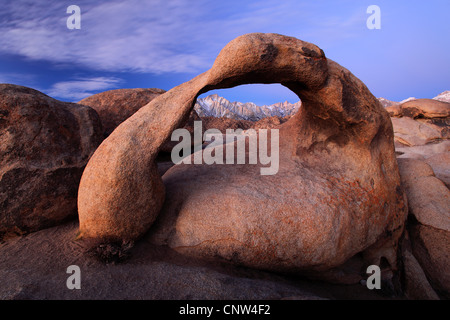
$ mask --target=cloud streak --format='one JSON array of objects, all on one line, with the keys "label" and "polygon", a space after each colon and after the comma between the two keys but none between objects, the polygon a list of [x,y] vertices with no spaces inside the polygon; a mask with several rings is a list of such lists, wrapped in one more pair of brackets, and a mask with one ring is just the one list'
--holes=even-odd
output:
[{"label": "cloud streak", "polygon": [[[65,23],[70,14],[66,14],[67,3],[60,1],[45,1],[15,0],[4,6],[0,18],[0,52],[21,55],[33,60],[46,60],[51,62],[77,65],[95,70],[119,72],[124,71],[160,74],[170,72],[197,73],[208,69],[219,51],[226,43],[239,35],[250,32],[272,32],[285,33],[295,36],[301,36],[301,20],[307,18],[317,8],[305,6],[297,1],[239,1],[233,0],[225,2],[199,0],[195,1],[179,0],[163,0],[95,1],[78,0],[77,4],[81,9],[81,30],[68,30]],[[242,10],[236,11],[240,6]]]},{"label": "cloud streak", "polygon": [[[78,2],[82,13],[81,30],[67,30],[65,21],[69,16],[58,2],[54,2],[49,6],[40,1],[38,5],[26,6],[27,1],[19,0],[8,7],[12,13],[9,19],[3,20],[0,24],[0,50],[7,53],[18,54],[34,60],[46,60],[59,63],[68,63],[98,70],[149,72],[153,73],[176,72],[196,72],[208,66],[207,56],[208,46],[201,48],[204,43],[203,34],[204,10],[201,6],[202,1],[111,1],[94,4],[83,1]],[[22,14],[18,8],[25,10]]]},{"label": "cloud streak", "polygon": [[47,94],[52,97],[60,97],[68,99],[73,102],[81,100],[96,93],[96,91],[103,91],[109,89],[117,88],[121,82],[121,79],[116,78],[112,77],[94,77],[90,78],[81,78],[76,80],[59,82],[55,83],[49,90],[45,90]]},{"label": "cloud streak", "polygon": [[188,17],[195,17],[195,5],[185,1],[111,1],[93,5],[83,1],[78,2],[82,12],[81,30],[68,30],[65,21],[69,17],[60,1],[47,5],[48,1],[39,1],[36,5],[24,0],[10,2],[0,17],[0,52],[18,54],[34,60],[46,60],[58,63],[69,63],[99,70],[151,72],[155,73],[170,72],[191,72],[206,65],[199,54],[194,52],[189,35],[190,30]]}]

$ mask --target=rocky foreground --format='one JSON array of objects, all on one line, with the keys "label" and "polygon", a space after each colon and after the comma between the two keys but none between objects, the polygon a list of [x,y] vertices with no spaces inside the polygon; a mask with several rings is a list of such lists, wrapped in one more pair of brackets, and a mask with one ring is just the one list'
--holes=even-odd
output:
[{"label": "rocky foreground", "polygon": [[[347,272],[340,271],[338,280],[332,278],[327,281],[314,281],[306,278],[235,267],[226,262],[206,261],[186,257],[164,246],[154,246],[145,241],[138,242],[132,250],[123,255],[124,263],[117,262],[114,254],[107,265],[88,247],[76,240],[78,229],[75,207],[76,190],[63,191],[74,184],[81,178],[79,173],[72,183],[64,174],[52,182],[52,190],[63,189],[52,193],[40,180],[55,176],[52,172],[65,170],[66,164],[59,162],[53,170],[52,163],[58,162],[54,155],[39,156],[43,174],[31,169],[34,177],[25,184],[20,180],[7,180],[8,175],[12,175],[23,159],[16,155],[16,165],[3,165],[1,183],[3,196],[2,209],[9,203],[12,217],[16,207],[36,213],[22,223],[15,218],[15,224],[6,220],[6,216],[2,215],[3,238],[0,248],[2,259],[0,263],[0,277],[3,283],[0,294],[1,299],[249,299],[360,299],[388,299],[396,298],[427,299],[448,298],[449,286],[449,219],[448,215],[449,199],[449,146],[443,148],[439,145],[448,143],[448,136],[439,136],[434,139],[423,139],[419,145],[406,146],[402,142],[405,136],[396,136],[397,152],[401,176],[407,191],[410,209],[407,231],[402,241],[403,277],[403,289],[401,293],[391,289],[381,292],[371,291],[359,282],[365,278],[359,268],[358,261],[347,267]],[[11,85],[1,85],[2,102],[19,101],[25,115],[36,113],[38,109],[25,101],[41,101],[38,108],[59,103],[34,90]],[[274,117],[255,122],[211,117],[202,119],[206,128],[228,129],[275,128],[284,123],[286,119]],[[111,118],[116,119],[116,110],[127,106],[137,110],[144,104],[140,98],[132,98],[146,91],[154,93],[154,89],[128,90],[129,97],[125,100],[114,99],[116,90],[103,93],[104,99],[99,105],[109,102]],[[78,265],[83,271],[83,290],[68,290],[65,284],[67,278],[66,267],[74,264]],[[90,123],[77,124],[86,134],[84,142],[94,133],[92,152],[101,139],[103,131],[100,121],[96,120],[94,127],[89,129]],[[21,145],[40,152],[52,152],[50,148],[34,146],[28,142],[20,143],[13,141],[8,144],[2,144],[4,154],[11,154],[7,145]],[[38,116],[20,124],[24,131],[33,129],[38,123],[43,126],[47,125]],[[162,153],[159,168],[162,174],[173,165]],[[39,146],[54,144],[55,139],[43,134],[39,136]],[[35,203],[44,198],[55,207],[36,207]],[[61,131],[65,117],[59,117],[57,122],[48,123]],[[5,132],[16,132],[10,124],[7,131],[2,131],[2,143],[6,137]],[[10,195],[24,189],[22,199]],[[410,150],[430,150],[424,153],[398,151]],[[411,130],[409,135],[414,138],[418,131]],[[128,115],[117,121],[116,126],[126,119]],[[98,107],[97,103],[90,103],[95,111]],[[408,121],[425,121],[407,117]],[[400,119],[398,114],[391,120]],[[104,112],[103,117],[108,117],[108,112]],[[332,284],[343,281],[347,284]],[[71,150],[64,146],[60,150]],[[6,168],[13,168],[10,174]],[[110,250],[120,250],[119,246]],[[47,99],[45,103],[38,99]],[[60,103],[60,109],[66,104]]]},{"label": "rocky foreground", "polygon": [[[450,253],[449,128],[450,104],[436,99],[416,99],[384,108],[350,72],[325,57],[319,48],[296,39],[275,35],[254,34],[239,38],[225,48],[210,71],[190,82],[167,92],[157,89],[129,89],[104,92],[74,104],[57,101],[33,89],[4,84],[0,85],[0,265],[0,299],[406,299],[448,299],[450,295]],[[205,128],[228,128],[280,128],[280,171],[276,176],[259,176],[259,166],[173,166],[166,158],[173,145],[164,135],[183,125],[192,134],[193,120],[203,120]],[[209,83],[230,86],[246,82],[257,73],[276,82],[291,80],[291,89],[302,97],[301,111],[289,117],[270,117],[255,121],[209,117],[201,118],[192,108],[199,89]],[[382,290],[368,290],[365,285],[367,264],[378,264],[382,270]],[[68,290],[66,268],[77,264],[82,271],[82,290]],[[279,72],[288,69],[279,66],[293,61],[303,77]],[[261,55],[239,57],[245,49],[249,40]],[[301,58],[291,59],[285,46],[294,47]],[[154,214],[142,209],[143,202],[152,204]],[[84,184],[78,188],[83,171]],[[140,199],[147,192],[152,197]]]}]

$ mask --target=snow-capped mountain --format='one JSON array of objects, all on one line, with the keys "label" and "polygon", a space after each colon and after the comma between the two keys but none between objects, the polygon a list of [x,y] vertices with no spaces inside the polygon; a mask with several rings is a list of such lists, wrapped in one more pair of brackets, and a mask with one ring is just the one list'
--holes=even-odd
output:
[{"label": "snow-capped mountain", "polygon": [[437,96],[432,99],[442,101],[445,102],[449,102],[450,104],[450,91],[445,91],[441,93]]},{"label": "snow-capped mountain", "polygon": [[409,101],[416,100],[416,98],[414,97],[410,97],[399,102],[393,101],[380,97],[381,98],[377,98],[380,102],[385,108],[390,106],[397,105],[405,103]]},{"label": "snow-capped mountain", "polygon": [[210,116],[215,117],[223,117],[241,120],[246,120],[257,121],[267,117],[275,116],[284,117],[293,115],[297,112],[301,105],[301,101],[293,104],[286,102],[278,103],[271,105],[258,106],[251,102],[244,103],[240,102],[231,102],[224,98],[216,94],[214,94],[206,97],[198,99],[194,107],[197,113],[201,117],[206,117]]},{"label": "snow-capped mountain", "polygon": [[410,97],[408,98],[403,100],[398,103],[401,104],[411,101],[418,99],[414,97]]},{"label": "snow-capped mountain", "polygon": [[382,106],[386,108],[387,107],[394,105],[401,104],[398,102],[392,101],[381,97],[377,99],[380,101],[379,102],[383,105]]},{"label": "snow-capped mountain", "polygon": [[[380,102],[385,108],[390,106],[397,105],[405,103],[409,101],[415,100],[418,99],[414,97],[410,97],[399,102],[389,100],[382,97],[378,98],[377,98]],[[450,91],[445,91],[433,98],[432,99],[446,102],[450,102]]]},{"label": "snow-capped mountain", "polygon": [[[218,118],[223,117],[239,120],[245,120],[258,121],[264,118],[275,116],[280,117],[292,116],[298,111],[301,106],[301,100],[293,104],[286,101],[270,105],[258,106],[251,102],[244,103],[240,102],[231,102],[225,98],[215,94],[206,97],[197,99],[194,109],[200,117],[214,117]],[[378,99],[385,108],[394,105],[398,105],[416,99],[415,97],[410,97],[399,102],[393,101],[380,97]],[[450,102],[450,91],[445,91],[432,99],[448,102]]]}]

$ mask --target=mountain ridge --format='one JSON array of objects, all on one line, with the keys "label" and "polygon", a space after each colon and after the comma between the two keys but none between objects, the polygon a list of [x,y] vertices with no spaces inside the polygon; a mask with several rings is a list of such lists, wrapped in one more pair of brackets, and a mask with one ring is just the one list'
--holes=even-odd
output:
[{"label": "mountain ridge", "polygon": [[206,97],[198,99],[194,107],[195,110],[200,117],[224,117],[239,120],[246,120],[257,121],[267,117],[277,116],[278,117],[284,117],[291,116],[297,112],[301,105],[301,100],[293,104],[286,101],[277,103],[270,105],[257,106],[255,103],[251,102],[241,103],[243,102],[231,102],[225,98],[220,96],[217,93]]},{"label": "mountain ridge", "polygon": [[[219,118],[223,117],[238,120],[243,120],[258,121],[270,117],[276,117],[283,118],[293,116],[301,108],[301,100],[295,103],[291,103],[287,101],[283,102],[279,102],[271,105],[267,105],[259,106],[252,102],[246,102],[244,103],[236,101],[232,102],[217,94],[213,94],[202,98],[197,99],[194,109],[200,117],[212,117]],[[410,97],[399,102],[394,101],[381,97],[377,98],[385,108],[390,106],[402,104],[417,99],[414,97]],[[446,102],[450,102],[450,91],[444,91],[432,99]]]}]

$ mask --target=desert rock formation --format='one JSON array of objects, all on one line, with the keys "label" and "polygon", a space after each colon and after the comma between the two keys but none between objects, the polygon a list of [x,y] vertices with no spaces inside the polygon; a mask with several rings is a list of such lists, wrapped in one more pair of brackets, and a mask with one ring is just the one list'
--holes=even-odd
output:
[{"label": "desert rock formation", "polygon": [[445,102],[449,102],[450,104],[450,91],[445,91],[441,93],[437,96],[432,99]]},{"label": "desert rock formation", "polygon": [[78,102],[80,104],[89,106],[95,110],[99,114],[103,127],[105,137],[109,136],[116,127],[131,116],[142,107],[156,97],[164,93],[165,91],[161,89],[153,88],[146,89],[140,88],[134,89],[121,89],[111,90],[92,95]]},{"label": "desert rock formation", "polygon": [[448,157],[450,154],[450,103],[440,101],[431,99],[417,99],[395,106],[396,110],[390,112],[394,130],[396,150],[399,158],[410,158],[422,160],[429,162],[436,174],[443,179],[444,183],[448,183],[449,170]]},{"label": "desert rock formation", "polygon": [[36,90],[11,84],[0,84],[0,236],[10,233],[21,233],[34,231],[60,223],[70,217],[77,217],[77,194],[78,186],[84,167],[102,139],[102,129],[99,117],[94,110],[86,106],[55,100]]},{"label": "desert rock formation", "polygon": [[[217,256],[246,266],[274,270],[326,270],[337,266],[363,250],[369,264],[378,264],[383,256],[396,269],[396,243],[402,231],[406,213],[406,204],[395,157],[392,126],[388,114],[364,84],[343,67],[325,57],[324,53],[315,45],[282,35],[257,33],[241,36],[230,42],[220,53],[210,70],[154,99],[117,128],[99,147],[88,164],[81,180],[78,203],[79,207],[80,234],[83,238],[112,239],[138,239],[159,219],[150,232],[149,242],[164,243],[180,252],[201,257]],[[165,194],[163,182],[157,172],[154,160],[161,146],[175,129],[186,121],[198,95],[209,90],[253,83],[281,83],[296,93],[302,100],[302,110],[280,127],[280,172],[272,176],[260,176],[258,166],[181,165],[172,168],[163,176],[167,189],[166,204],[163,209]],[[235,193],[239,187],[240,197]]]},{"label": "desert rock formation", "polygon": [[[91,107],[99,113],[104,129],[104,136],[105,138],[110,135],[113,130],[119,125],[156,97],[166,92],[165,90],[154,88],[142,89],[144,88],[137,88],[135,89],[119,89],[102,92],[83,99],[79,103]],[[193,109],[184,127],[186,129],[193,135],[193,122],[201,119]],[[178,142],[172,142],[169,138],[161,148],[161,152],[171,152],[172,148]]]},{"label": "desert rock formation", "polygon": [[449,189],[450,181],[450,157],[449,124],[450,104],[446,102],[428,99],[416,99],[396,106],[392,121],[394,129],[400,174],[408,198],[409,216],[403,249],[403,260],[405,279],[405,291],[408,298],[421,299],[435,299],[439,296],[450,298],[450,258],[449,254],[450,220],[450,193]]}]

